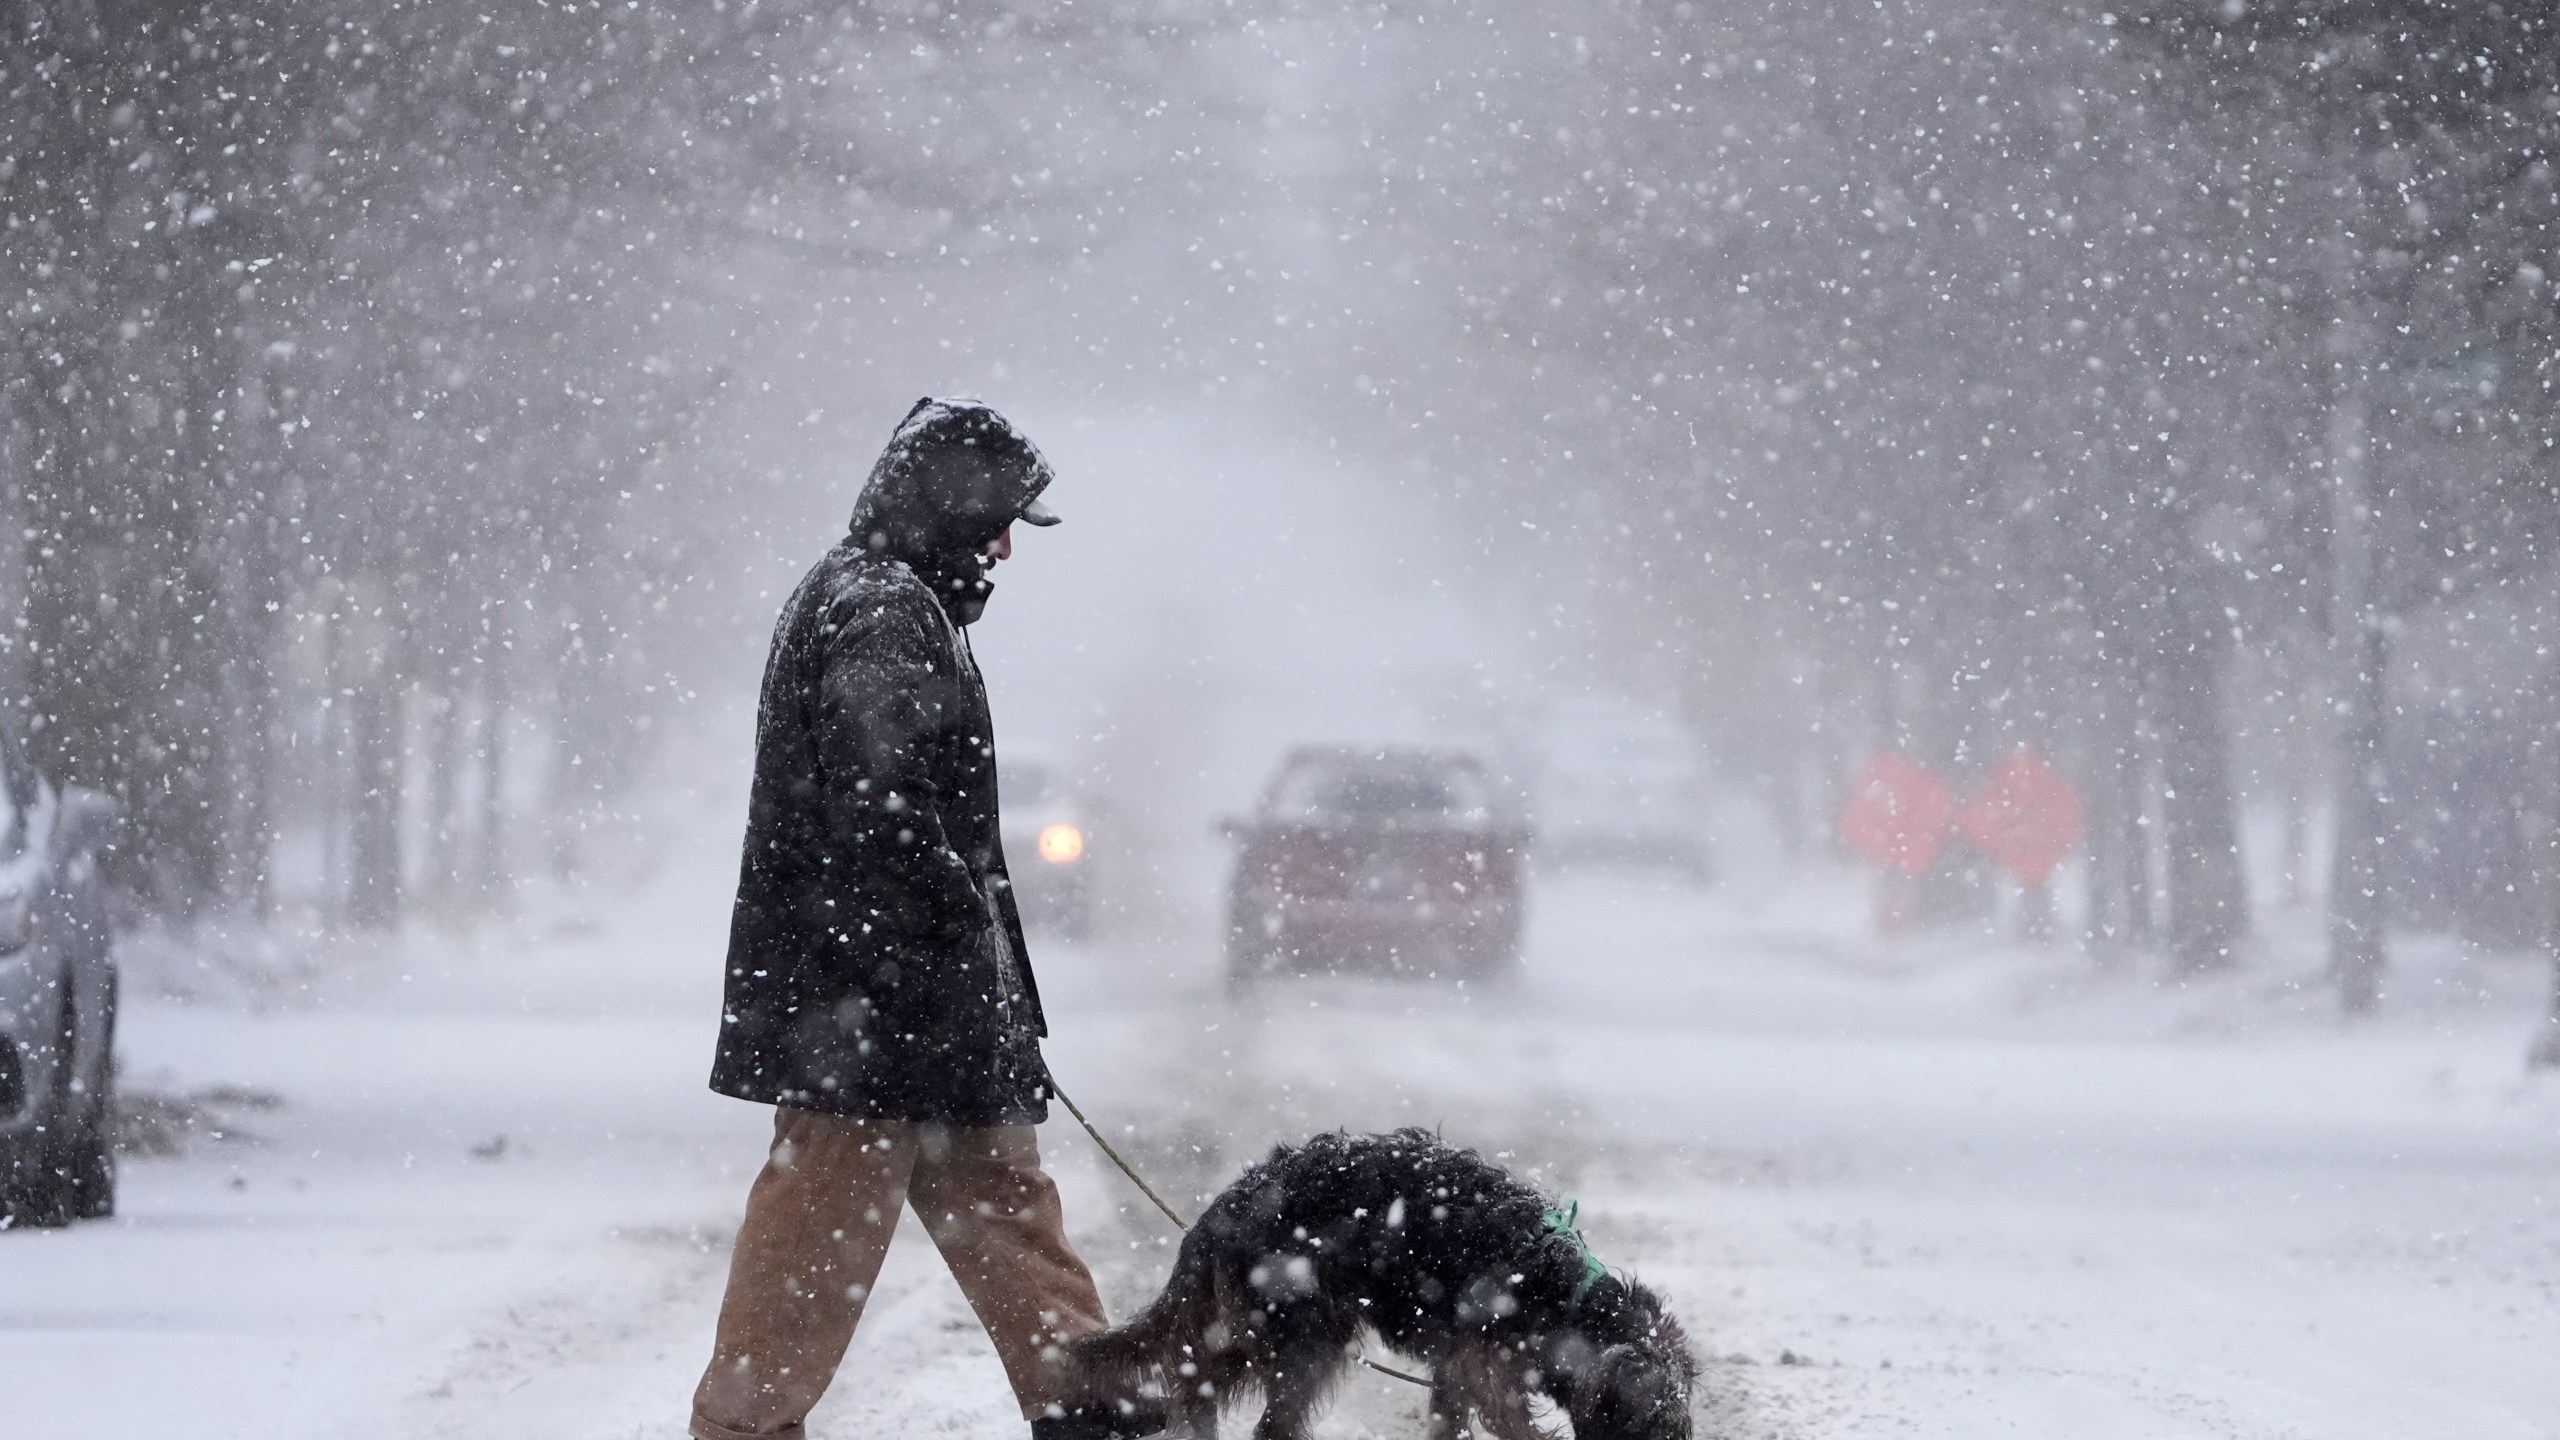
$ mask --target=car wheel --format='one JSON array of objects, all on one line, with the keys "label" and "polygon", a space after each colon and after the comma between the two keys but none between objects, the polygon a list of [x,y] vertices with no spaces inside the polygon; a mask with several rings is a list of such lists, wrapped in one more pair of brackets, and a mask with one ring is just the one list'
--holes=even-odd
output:
[{"label": "car wheel", "polygon": [[78,1219],[110,1218],[115,1212],[116,1182],[115,1144],[117,1121],[115,1098],[114,1039],[118,989],[111,976],[103,1015],[99,1062],[88,1086],[83,1122],[67,1133],[68,1153],[65,1166],[72,1207]]},{"label": "car wheel", "polygon": [[7,1167],[5,1176],[0,1176],[0,1217],[14,1228],[54,1228],[68,1225],[75,1218],[70,1189],[58,1162],[57,1149],[48,1136],[32,1136],[0,1153],[0,1163]]},{"label": "car wheel", "polygon": [[58,1071],[40,1114],[41,1131],[23,1136],[0,1155],[0,1211],[13,1226],[51,1229],[69,1224],[76,1216],[73,1163],[77,1154],[77,1107],[68,1065],[75,1029],[71,1002],[66,994],[58,1042],[66,1062]]},{"label": "car wheel", "polygon": [[73,1152],[63,1166],[67,1198],[75,1219],[107,1219],[115,1214],[116,1178],[112,1133],[106,1125],[90,1125],[75,1135]]}]

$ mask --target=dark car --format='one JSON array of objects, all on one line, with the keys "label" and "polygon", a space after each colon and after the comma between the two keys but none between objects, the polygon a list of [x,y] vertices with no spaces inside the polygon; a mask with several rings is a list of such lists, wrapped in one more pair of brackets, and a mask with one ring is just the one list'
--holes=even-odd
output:
[{"label": "dark car", "polygon": [[1231,983],[1241,988],[1273,973],[1355,969],[1503,983],[1519,968],[1526,830],[1504,805],[1488,766],[1470,750],[1441,747],[1330,747],[1296,748],[1285,757],[1251,816],[1224,825],[1239,847],[1229,899],[1228,970]]},{"label": "dark car", "polygon": [[1025,926],[1073,940],[1088,938],[1095,928],[1098,845],[1100,838],[1099,805],[1068,782],[1064,770],[1040,757],[1008,754],[1001,761],[1002,837],[1008,868]]},{"label": "dark car", "polygon": [[0,710],[0,1214],[13,1226],[47,1226],[111,1214],[114,1205],[112,1058],[116,987],[105,908],[95,872],[95,854],[115,820],[116,806],[107,796],[77,787],[56,788],[36,770],[10,715]]}]

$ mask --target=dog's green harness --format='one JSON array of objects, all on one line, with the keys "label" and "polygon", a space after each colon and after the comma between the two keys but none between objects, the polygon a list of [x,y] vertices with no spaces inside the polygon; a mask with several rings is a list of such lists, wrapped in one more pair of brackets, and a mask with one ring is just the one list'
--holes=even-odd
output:
[{"label": "dog's green harness", "polygon": [[1541,1224],[1544,1231],[1569,1239],[1579,1253],[1583,1272],[1572,1293],[1572,1298],[1578,1300],[1595,1284],[1607,1275],[1607,1268],[1596,1256],[1577,1226],[1579,1200],[1569,1199],[1563,1208],[1550,1207],[1542,1213]]}]

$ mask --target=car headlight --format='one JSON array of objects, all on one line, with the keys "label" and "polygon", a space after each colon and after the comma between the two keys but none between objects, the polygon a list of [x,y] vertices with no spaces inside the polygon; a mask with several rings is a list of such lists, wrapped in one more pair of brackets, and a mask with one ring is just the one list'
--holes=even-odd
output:
[{"label": "car headlight", "polygon": [[1074,863],[1083,855],[1086,843],[1084,833],[1075,824],[1057,823],[1045,827],[1037,836],[1036,849],[1041,859],[1049,863],[1062,865]]},{"label": "car headlight", "polygon": [[32,892],[22,891],[0,892],[0,957],[12,955],[25,949],[34,939],[36,911]]}]

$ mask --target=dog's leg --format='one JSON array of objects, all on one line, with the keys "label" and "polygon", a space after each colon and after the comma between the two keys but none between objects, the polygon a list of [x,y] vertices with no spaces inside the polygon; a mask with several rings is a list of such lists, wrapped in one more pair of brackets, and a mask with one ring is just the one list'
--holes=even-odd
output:
[{"label": "dog's leg", "polygon": [[1434,1432],[1434,1440],[1453,1440],[1462,1435],[1474,1440],[1548,1440],[1533,1423],[1528,1406],[1529,1368],[1516,1351],[1479,1341],[1461,1344],[1440,1357],[1433,1368],[1435,1420],[1447,1414],[1448,1433]]},{"label": "dog's leg", "polygon": [[1445,1362],[1434,1369],[1430,1402],[1430,1440],[1468,1440],[1469,1398],[1459,1379],[1459,1366]]},{"label": "dog's leg", "polygon": [[1266,1407],[1255,1429],[1255,1440],[1307,1440],[1307,1429],[1311,1416],[1347,1357],[1339,1343],[1301,1343],[1284,1348],[1274,1357],[1272,1371],[1266,1386]]},{"label": "dog's leg", "polygon": [[1168,1368],[1166,1376],[1168,1434],[1195,1440],[1217,1440],[1221,1412],[1233,1404],[1239,1391],[1251,1388],[1250,1369],[1227,1351],[1212,1355],[1201,1352],[1197,1358]]},{"label": "dog's leg", "polygon": [[1168,1405],[1167,1434],[1175,1440],[1219,1440],[1219,1404],[1214,1400],[1202,1400],[1195,1394],[1187,1397],[1178,1396],[1171,1399]]},{"label": "dog's leg", "polygon": [[1509,1358],[1488,1366],[1478,1377],[1482,1387],[1471,1396],[1482,1431],[1493,1440],[1547,1440],[1535,1425],[1529,1406],[1530,1393],[1526,1367]]},{"label": "dog's leg", "polygon": [[1168,1395],[1166,1435],[1174,1440],[1218,1440],[1220,1400],[1214,1396],[1202,1396],[1200,1382],[1189,1382],[1171,1389]]}]

